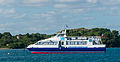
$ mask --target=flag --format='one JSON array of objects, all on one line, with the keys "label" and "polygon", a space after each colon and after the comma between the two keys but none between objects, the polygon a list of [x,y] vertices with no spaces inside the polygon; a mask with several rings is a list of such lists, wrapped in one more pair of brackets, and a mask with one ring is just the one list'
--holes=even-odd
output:
[{"label": "flag", "polygon": [[102,34],[101,37],[104,37],[104,34]]}]

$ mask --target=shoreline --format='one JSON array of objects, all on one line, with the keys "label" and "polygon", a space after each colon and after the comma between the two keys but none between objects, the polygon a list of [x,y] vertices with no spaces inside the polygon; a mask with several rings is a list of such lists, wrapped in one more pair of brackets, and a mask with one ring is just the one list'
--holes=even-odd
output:
[{"label": "shoreline", "polygon": [[1,49],[11,49],[9,48],[0,48]]}]

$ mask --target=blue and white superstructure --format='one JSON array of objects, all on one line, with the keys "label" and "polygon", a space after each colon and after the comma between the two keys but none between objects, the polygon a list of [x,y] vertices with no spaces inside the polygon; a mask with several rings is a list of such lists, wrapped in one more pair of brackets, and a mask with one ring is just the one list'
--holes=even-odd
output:
[{"label": "blue and white superstructure", "polygon": [[33,53],[46,54],[55,54],[59,53],[57,54],[62,53],[101,53],[106,51],[106,48],[104,44],[102,44],[101,39],[101,37],[99,36],[85,36],[87,37],[79,36],[81,37],[75,36],[74,37],[72,36],[73,37],[67,36],[66,35],[66,28],[65,30],[60,33],[59,32],[56,36],[43,40],[41,40],[34,44],[29,45],[27,48],[27,49]]}]

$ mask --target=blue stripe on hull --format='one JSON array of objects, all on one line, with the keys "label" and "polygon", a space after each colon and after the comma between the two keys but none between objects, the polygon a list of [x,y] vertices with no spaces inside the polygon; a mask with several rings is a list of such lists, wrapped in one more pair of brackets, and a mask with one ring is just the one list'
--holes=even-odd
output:
[{"label": "blue stripe on hull", "polygon": [[26,48],[30,51],[106,51],[106,48],[60,48],[62,49],[56,48]]}]

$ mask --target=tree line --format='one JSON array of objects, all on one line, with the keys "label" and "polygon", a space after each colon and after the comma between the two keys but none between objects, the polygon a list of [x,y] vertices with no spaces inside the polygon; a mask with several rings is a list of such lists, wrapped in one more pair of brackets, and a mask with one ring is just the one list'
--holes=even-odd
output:
[{"label": "tree line", "polygon": [[[10,32],[3,32],[5,33],[0,33],[0,48],[13,48],[11,49],[17,48],[15,49],[20,48],[24,48],[31,44],[32,44],[38,41],[43,39],[50,38],[50,37],[56,35],[54,34],[50,35],[37,33],[28,34],[30,33],[25,34],[13,35],[12,36]],[[79,28],[77,29],[68,29],[67,32],[67,36],[102,36],[100,35],[104,34],[104,37],[102,37],[102,42],[104,45],[105,43],[107,47],[120,47],[120,36],[118,31],[114,30],[110,31],[112,30],[105,28],[95,28],[89,29],[83,28]]]},{"label": "tree line", "polygon": [[21,34],[12,36],[10,32],[5,32],[1,34],[0,32],[0,48],[12,48],[13,49],[24,48],[31,44],[32,44],[40,40],[48,38],[52,36],[53,35],[49,35],[37,33],[28,34],[30,33],[24,34],[23,35]]}]

